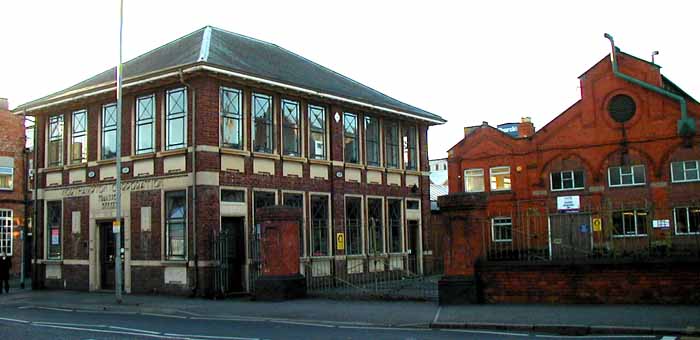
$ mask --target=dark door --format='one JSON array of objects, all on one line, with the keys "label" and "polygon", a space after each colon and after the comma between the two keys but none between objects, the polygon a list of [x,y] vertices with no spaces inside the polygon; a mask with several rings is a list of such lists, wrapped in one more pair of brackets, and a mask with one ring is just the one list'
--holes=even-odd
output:
[{"label": "dark door", "polygon": [[[115,290],[115,264],[116,238],[113,232],[112,223],[110,220],[109,222],[102,222],[99,224],[100,236],[100,250],[101,288],[108,290]],[[122,248],[123,246],[123,233],[120,233],[122,242]]]},{"label": "dark door", "polygon": [[417,220],[409,220],[407,225],[408,229],[408,248],[409,252],[408,259],[408,268],[410,272],[414,273],[418,273],[418,263],[419,239],[419,224]]},{"label": "dark door", "polygon": [[591,215],[587,213],[566,213],[562,214],[556,214],[550,215],[550,242],[552,259],[582,258],[588,256],[591,251],[591,234],[592,230],[591,221]]},{"label": "dark door", "polygon": [[245,265],[246,259],[245,252],[244,217],[222,217],[222,235],[226,240],[226,244],[221,264],[224,268],[224,276],[226,291],[227,293],[240,292],[245,291]]}]

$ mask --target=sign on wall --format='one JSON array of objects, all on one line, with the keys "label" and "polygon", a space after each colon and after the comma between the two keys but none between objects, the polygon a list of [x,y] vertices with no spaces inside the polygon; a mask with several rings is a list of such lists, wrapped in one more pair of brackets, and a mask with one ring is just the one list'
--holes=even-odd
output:
[{"label": "sign on wall", "polygon": [[345,238],[344,233],[337,233],[336,239],[337,243],[336,249],[339,250],[344,250],[345,248],[344,244],[345,242]]},{"label": "sign on wall", "polygon": [[580,208],[580,196],[558,196],[557,199],[557,210],[561,211],[570,212],[577,212]]},{"label": "sign on wall", "polygon": [[601,218],[593,218],[592,223],[593,227],[593,231],[598,232],[602,231],[602,222]]},{"label": "sign on wall", "polygon": [[670,228],[670,220],[666,219],[663,219],[659,220],[653,220],[653,228],[658,229],[666,229]]}]

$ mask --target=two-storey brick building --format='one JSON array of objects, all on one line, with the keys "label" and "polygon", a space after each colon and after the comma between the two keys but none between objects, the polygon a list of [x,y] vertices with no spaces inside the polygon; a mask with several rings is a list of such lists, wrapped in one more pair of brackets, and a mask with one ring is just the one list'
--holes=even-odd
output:
[{"label": "two-storey brick building", "polygon": [[0,97],[0,125],[2,129],[0,136],[0,251],[12,257],[12,275],[19,276],[22,251],[21,231],[30,218],[25,213],[29,199],[27,190],[26,173],[27,153],[25,153],[25,140],[24,121],[22,116],[15,115],[10,112],[8,100]]},{"label": "two-storey brick building", "polygon": [[[114,180],[121,173],[124,235],[124,287],[127,292],[169,291],[206,293],[211,287],[222,251],[212,246],[221,233],[234,236],[224,254],[232,260],[225,274],[229,292],[250,290],[252,273],[255,269],[256,208],[278,204],[292,205],[303,209],[301,257],[305,274],[320,277],[343,273],[379,272],[409,266],[411,258],[420,270],[429,212],[429,180],[426,137],[429,126],[446,122],[442,118],[394,99],[273,44],[208,26],[125,63],[121,155],[116,155],[115,69],[109,70],[72,87],[16,108],[15,113],[36,116],[38,125],[39,221],[42,277],[48,286],[87,290],[110,289],[114,284],[114,238],[111,227],[116,215]],[[337,249],[337,235],[345,236],[345,246]],[[121,156],[122,169],[116,169],[115,157]]]},{"label": "two-storey brick building", "polygon": [[614,58],[605,57],[580,76],[581,99],[536,132],[529,118],[511,125],[513,135],[485,124],[466,128],[464,138],[449,151],[449,192],[483,201],[484,210],[479,210],[483,238],[479,252],[490,259],[545,259],[567,257],[583,258],[637,254],[645,256],[658,252],[697,253],[700,222],[700,145],[693,129],[700,114],[699,103],[660,73],[660,67],[615,49]]}]

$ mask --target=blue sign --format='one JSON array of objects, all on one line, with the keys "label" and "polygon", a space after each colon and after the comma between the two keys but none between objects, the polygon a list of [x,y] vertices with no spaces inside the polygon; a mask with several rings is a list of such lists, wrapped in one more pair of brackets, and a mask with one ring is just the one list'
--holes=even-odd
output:
[{"label": "blue sign", "polygon": [[589,233],[590,231],[590,229],[588,225],[586,224],[582,224],[581,226],[580,224],[579,231],[582,233]]},{"label": "blue sign", "polygon": [[507,123],[505,124],[501,124],[497,126],[497,129],[505,133],[517,138],[519,136],[518,132],[518,128],[519,124],[517,123]]}]

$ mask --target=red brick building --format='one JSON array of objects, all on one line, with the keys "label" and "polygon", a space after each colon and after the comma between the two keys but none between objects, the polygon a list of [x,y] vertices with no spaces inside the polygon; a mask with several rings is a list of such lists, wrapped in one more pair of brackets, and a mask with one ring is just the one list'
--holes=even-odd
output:
[{"label": "red brick building", "polygon": [[[304,274],[322,278],[337,273],[369,273],[414,266],[420,272],[424,260],[422,242],[429,228],[429,179],[426,138],[429,126],[446,122],[442,118],[394,99],[273,44],[207,26],[125,63],[122,127],[122,168],[116,170],[115,69],[108,70],[75,86],[16,108],[15,113],[36,116],[38,128],[39,217],[41,278],[47,286],[86,290],[113,289],[114,280],[114,238],[110,227],[116,216],[114,183],[117,173],[121,173],[124,235],[124,287],[127,292],[171,291],[202,294],[225,285],[226,292],[249,291],[257,267],[254,242],[257,236],[255,209],[280,203],[303,209],[300,255]],[[232,237],[225,251],[213,251],[224,233]],[[230,262],[226,272],[220,271],[221,257]],[[344,246],[335,242],[344,236]]]},{"label": "red brick building", "polygon": [[[536,132],[528,117],[508,128],[516,134],[509,134],[487,124],[466,128],[464,138],[449,151],[449,190],[451,194],[463,193],[484,198],[486,206],[483,218],[483,255],[493,258],[542,258],[603,256],[660,251],[697,252],[700,222],[700,149],[697,138],[691,128],[700,115],[699,103],[663,75],[659,66],[617,50],[616,59],[621,75],[614,73],[610,56],[605,57],[580,76],[581,99]],[[688,118],[684,120],[680,100],[686,105]],[[635,77],[646,85],[624,78]]]},{"label": "red brick building", "polygon": [[2,130],[0,137],[0,251],[12,256],[12,268],[11,273],[16,276],[20,275],[21,249],[20,233],[26,222],[25,210],[28,199],[27,195],[26,172],[25,133],[24,123],[22,115],[15,115],[10,112],[8,106],[8,100],[0,97],[0,119]]},{"label": "red brick building", "polygon": [[438,198],[440,213],[432,219],[445,225],[445,276],[440,284],[440,303],[468,302],[663,303],[696,303],[700,298],[698,294],[700,246],[700,148],[698,144],[696,121],[700,115],[700,104],[662,74],[658,65],[642,60],[616,49],[610,36],[612,52],[580,76],[581,99],[536,132],[529,118],[497,128],[487,124],[465,128],[465,138],[448,151],[449,194]]}]

